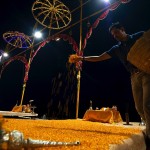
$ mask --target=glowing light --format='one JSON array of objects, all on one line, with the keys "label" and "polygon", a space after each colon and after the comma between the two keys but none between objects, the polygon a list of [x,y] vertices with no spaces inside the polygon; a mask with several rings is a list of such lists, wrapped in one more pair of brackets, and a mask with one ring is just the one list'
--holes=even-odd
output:
[{"label": "glowing light", "polygon": [[111,1],[109,0],[104,0],[104,2],[109,3]]},{"label": "glowing light", "polygon": [[7,53],[2,50],[0,50],[0,56],[3,57],[1,56],[8,57],[8,53]]},{"label": "glowing light", "polygon": [[58,37],[56,37],[55,40],[58,41],[61,39]]},{"label": "glowing light", "polygon": [[8,57],[8,53],[4,52],[3,55],[4,57]]},{"label": "glowing light", "polygon": [[40,31],[36,31],[34,34],[34,37],[39,38],[43,37],[42,36],[42,33]]},{"label": "glowing light", "polygon": [[8,57],[8,53],[7,53],[2,50],[0,50],[0,62],[2,62],[2,60],[4,57]]}]

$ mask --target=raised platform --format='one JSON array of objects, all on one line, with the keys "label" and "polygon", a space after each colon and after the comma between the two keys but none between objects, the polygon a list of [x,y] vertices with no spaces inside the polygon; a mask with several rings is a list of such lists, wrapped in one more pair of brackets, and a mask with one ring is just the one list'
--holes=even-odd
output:
[{"label": "raised platform", "polygon": [[0,111],[0,115],[4,116],[5,118],[5,116],[10,117],[36,117],[39,115],[36,113],[29,113],[19,112],[5,111]]},{"label": "raised platform", "polygon": [[145,126],[139,126],[139,122],[131,122],[132,125],[125,125],[124,126],[125,122],[119,123],[105,123],[86,121],[82,119],[54,120],[45,120],[37,119],[33,120],[29,119],[26,120],[22,119],[7,119],[6,117],[6,120],[4,124],[4,129],[14,130],[18,130],[22,132],[23,132],[25,138],[37,139],[47,141],[51,141],[70,142],[79,141],[81,144],[77,146],[55,146],[45,147],[46,145],[45,146],[38,149],[38,150],[42,150],[43,148],[46,150],[61,150],[59,149],[66,150],[64,149],[71,150],[79,150],[83,149],[90,150],[139,150],[145,150],[146,148],[143,135],[141,131],[145,129]]}]

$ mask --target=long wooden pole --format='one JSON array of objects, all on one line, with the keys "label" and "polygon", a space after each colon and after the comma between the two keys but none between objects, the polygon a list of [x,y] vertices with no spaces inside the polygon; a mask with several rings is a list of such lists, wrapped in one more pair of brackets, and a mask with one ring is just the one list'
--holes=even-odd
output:
[{"label": "long wooden pole", "polygon": [[[33,37],[33,42],[31,48],[31,50],[28,62],[28,67],[25,73],[25,77],[27,74],[27,77],[30,69],[32,56],[34,51],[33,45],[34,43],[34,39]],[[21,107],[24,99],[24,97],[25,91],[27,82],[28,81],[24,80],[22,92],[20,104]],[[38,23],[36,21],[36,23],[33,28],[33,33],[34,33],[36,28],[37,28]]]},{"label": "long wooden pole", "polygon": [[[25,73],[25,75],[28,74],[29,72],[31,63],[32,55],[34,51],[33,46],[34,42],[34,38],[33,41],[33,42],[30,54],[28,62],[28,68]],[[26,82],[28,81],[24,81],[23,86],[22,94],[21,99],[20,105],[21,107],[23,102],[25,90],[26,86]],[[33,29],[33,34],[34,32],[34,31],[37,27],[37,23],[36,23]],[[50,35],[51,29],[50,31],[49,29],[49,37]],[[53,14],[52,13],[51,19],[52,20]],[[50,28],[52,24],[52,21],[51,21]],[[27,75],[27,76],[28,76],[29,75]]]},{"label": "long wooden pole", "polygon": [[[81,71],[79,70],[77,74],[77,95],[76,108],[76,120],[78,118],[79,108],[79,104],[80,90],[80,83],[81,75]],[[80,13],[80,38],[79,49],[81,52],[82,48],[82,0],[80,0],[80,4],[81,8]]]},{"label": "long wooden pole", "polygon": [[[28,62],[28,68],[25,73],[25,77],[26,75],[27,73],[27,77],[30,69],[31,61],[31,60],[33,52],[33,48],[32,47],[30,54],[30,56]],[[25,89],[26,89],[26,85],[27,81],[25,81],[24,80],[23,87],[21,98],[20,106],[22,106],[23,101],[24,97]]]}]

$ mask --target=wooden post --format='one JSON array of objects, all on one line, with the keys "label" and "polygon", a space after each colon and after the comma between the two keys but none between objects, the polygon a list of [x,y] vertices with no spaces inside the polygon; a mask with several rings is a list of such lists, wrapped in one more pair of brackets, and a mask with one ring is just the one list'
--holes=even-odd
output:
[{"label": "wooden post", "polygon": [[[81,71],[79,70],[77,74],[77,94],[76,109],[76,120],[78,118],[79,108],[79,104],[80,90],[80,83],[81,75]],[[81,52],[82,48],[82,0],[80,0],[80,7],[81,5],[80,9],[81,7],[80,14],[80,38],[79,49]]]}]

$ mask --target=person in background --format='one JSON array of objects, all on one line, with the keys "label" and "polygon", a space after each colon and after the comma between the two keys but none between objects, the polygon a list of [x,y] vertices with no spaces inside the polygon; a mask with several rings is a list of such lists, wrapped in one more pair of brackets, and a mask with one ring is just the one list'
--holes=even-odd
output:
[{"label": "person in background", "polygon": [[72,57],[68,58],[74,63],[75,63],[79,61],[84,61],[95,62],[107,60],[113,57],[119,58],[119,59],[124,65],[128,72],[129,71],[131,75],[131,81],[132,91],[136,109],[141,118],[145,121],[146,125],[146,131],[142,133],[144,134],[147,149],[150,149],[150,74],[148,74],[142,71],[135,66],[130,63],[127,59],[128,52],[129,52],[131,48],[134,44],[144,33],[144,31],[142,31],[135,33],[131,35],[127,34],[124,27],[118,22],[115,23],[111,23],[113,24],[109,27],[109,31],[113,37],[115,39],[119,42],[117,43],[119,44],[115,45],[107,51],[98,56],[77,56],[76,54],[75,58],[72,54]]}]

